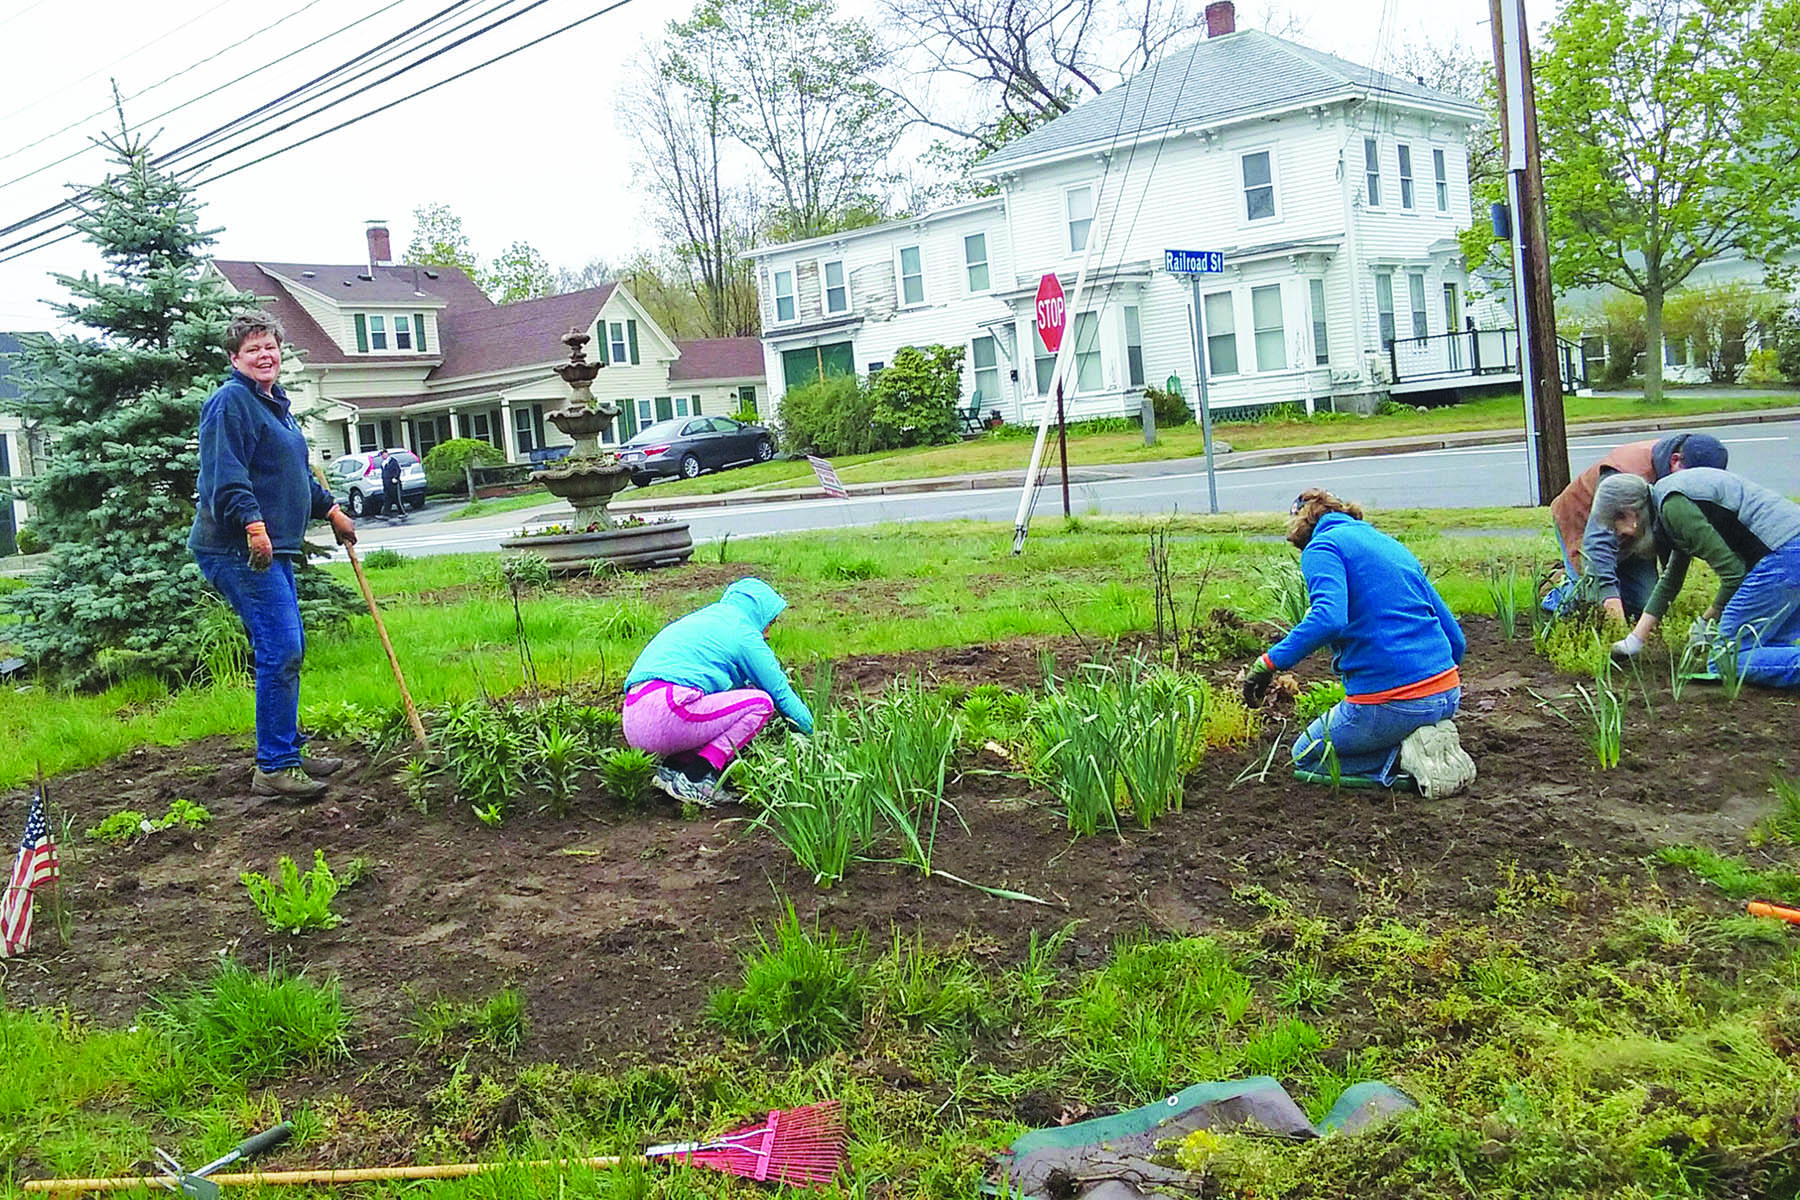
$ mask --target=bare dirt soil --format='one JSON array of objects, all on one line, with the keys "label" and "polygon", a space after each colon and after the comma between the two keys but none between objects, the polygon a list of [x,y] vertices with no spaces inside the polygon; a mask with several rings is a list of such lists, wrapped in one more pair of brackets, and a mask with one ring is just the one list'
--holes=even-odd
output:
[{"label": "bare dirt soil", "polygon": [[[247,739],[219,739],[133,754],[50,782],[50,798],[76,832],[125,807],[159,814],[178,796],[202,803],[216,818],[202,833],[164,832],[115,848],[72,834],[63,841],[63,897],[73,915],[73,945],[11,964],[4,986],[10,1004],[63,1005],[106,1022],[125,1022],[154,996],[208,971],[222,953],[340,979],[358,1022],[350,1080],[404,1054],[416,997],[480,998],[506,985],[524,990],[531,1027],[523,1057],[591,1064],[656,1051],[698,1024],[708,991],[736,979],[740,957],[791,896],[803,918],[884,940],[894,928],[998,962],[1017,961],[1030,935],[1083,921],[1068,950],[1075,962],[1101,961],[1115,936],[1144,928],[1196,933],[1246,919],[1232,890],[1255,883],[1304,906],[1352,919],[1375,900],[1409,914],[1487,913],[1502,871],[1603,872],[1675,840],[1732,844],[1767,805],[1770,773],[1793,749],[1800,699],[1748,689],[1736,703],[1699,684],[1674,705],[1665,680],[1649,683],[1654,720],[1634,687],[1620,768],[1597,771],[1582,736],[1540,705],[1571,690],[1522,640],[1500,641],[1491,622],[1471,621],[1461,731],[1482,773],[1468,794],[1436,803],[1409,793],[1331,790],[1292,781],[1280,753],[1265,779],[1238,779],[1294,728],[1275,708],[1256,746],[1212,756],[1187,785],[1185,809],[1146,832],[1071,841],[1050,797],[984,758],[949,790],[966,826],[940,841],[936,865],[966,879],[1047,899],[1046,906],[1010,901],[885,865],[859,864],[838,888],[819,892],[771,838],[726,819],[683,820],[671,809],[627,813],[590,795],[568,819],[527,812],[491,830],[453,801],[422,817],[383,770],[354,755],[324,802],[295,806],[250,796]],[[278,854],[308,865],[317,846],[337,868],[364,856],[372,875],[337,898],[343,926],[297,937],[266,932],[238,879],[243,870],[272,871]],[[946,682],[1036,685],[1041,650],[1075,664],[1082,648],[1063,638],[838,662],[838,685],[870,691],[909,672]]]}]

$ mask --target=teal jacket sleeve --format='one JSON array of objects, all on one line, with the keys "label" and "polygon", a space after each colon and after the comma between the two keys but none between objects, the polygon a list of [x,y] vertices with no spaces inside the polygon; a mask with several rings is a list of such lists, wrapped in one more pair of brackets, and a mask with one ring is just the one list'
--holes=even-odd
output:
[{"label": "teal jacket sleeve", "polygon": [[753,634],[750,638],[744,654],[744,665],[752,683],[771,696],[779,712],[802,733],[810,734],[814,728],[814,718],[808,706],[793,688],[779,660],[760,635]]}]

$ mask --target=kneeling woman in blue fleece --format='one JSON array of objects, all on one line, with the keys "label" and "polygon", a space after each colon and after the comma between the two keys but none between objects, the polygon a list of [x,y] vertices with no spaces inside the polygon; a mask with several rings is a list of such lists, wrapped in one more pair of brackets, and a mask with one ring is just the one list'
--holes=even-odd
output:
[{"label": "kneeling woman in blue fleece", "polygon": [[1404,774],[1428,797],[1452,794],[1474,779],[1474,765],[1460,747],[1452,720],[1462,695],[1459,665],[1466,647],[1464,635],[1414,555],[1398,542],[1364,522],[1361,508],[1319,489],[1303,491],[1291,510],[1288,540],[1302,551],[1300,561],[1311,605],[1305,619],[1246,670],[1245,702],[1260,703],[1276,670],[1288,670],[1321,647],[1330,646],[1348,696],[1296,739],[1292,758],[1303,779],[1332,775],[1330,755],[1335,755],[1335,777],[1343,782],[1391,786]]}]

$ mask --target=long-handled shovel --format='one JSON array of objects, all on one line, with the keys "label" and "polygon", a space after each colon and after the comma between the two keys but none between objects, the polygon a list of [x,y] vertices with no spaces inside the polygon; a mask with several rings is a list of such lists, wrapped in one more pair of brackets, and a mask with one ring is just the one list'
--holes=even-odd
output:
[{"label": "long-handled shovel", "polygon": [[[763,1122],[704,1141],[651,1146],[639,1155],[510,1162],[506,1161],[351,1169],[325,1169],[219,1175],[203,1182],[234,1185],[341,1184],[385,1180],[454,1178],[513,1168],[611,1168],[627,1163],[684,1162],[701,1165],[749,1179],[805,1185],[826,1183],[835,1177],[844,1159],[847,1133],[841,1106],[835,1100],[797,1109],[771,1112]],[[70,1192],[125,1190],[160,1181],[155,1178],[126,1177],[26,1181],[24,1190]]]},{"label": "long-handled shovel", "polygon": [[354,542],[345,542],[344,546],[396,680],[407,717],[417,743],[421,750],[429,750],[426,733],[408,689],[398,660],[365,574]]}]

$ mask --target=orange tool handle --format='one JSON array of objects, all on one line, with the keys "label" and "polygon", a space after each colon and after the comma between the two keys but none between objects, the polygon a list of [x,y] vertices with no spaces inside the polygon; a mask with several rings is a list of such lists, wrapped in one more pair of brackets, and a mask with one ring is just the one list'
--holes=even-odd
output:
[{"label": "orange tool handle", "polygon": [[1746,912],[1751,915],[1776,918],[1792,924],[1800,925],[1800,909],[1761,901],[1751,901],[1746,903]]}]

